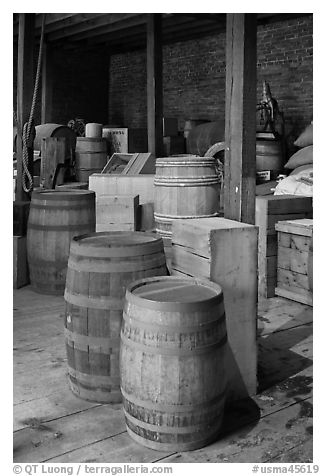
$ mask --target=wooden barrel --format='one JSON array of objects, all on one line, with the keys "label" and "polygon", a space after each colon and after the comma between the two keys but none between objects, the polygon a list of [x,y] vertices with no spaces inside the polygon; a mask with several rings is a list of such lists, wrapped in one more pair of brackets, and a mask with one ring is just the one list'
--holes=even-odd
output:
[{"label": "wooden barrel", "polygon": [[210,157],[190,156],[170,157],[158,158],[156,161],[156,173],[154,181],[155,192],[154,199],[154,214],[156,225],[156,230],[161,236],[171,239],[172,233],[172,220],[184,218],[196,218],[217,216],[219,207],[220,183],[218,179],[215,163],[215,159]]},{"label": "wooden barrel", "polygon": [[135,440],[150,448],[163,451],[185,451],[202,447],[216,439],[222,422],[226,389],[226,376],[224,360],[227,337],[222,289],[216,283],[173,277],[155,277],[134,282],[127,287],[121,332],[120,359],[121,389],[128,434]]},{"label": "wooden barrel", "polygon": [[[256,140],[256,162],[257,180],[259,183],[271,180],[275,180],[282,171],[283,167],[283,163],[282,148],[281,142],[277,140]],[[261,172],[269,172],[269,174],[267,175],[262,174]]]},{"label": "wooden barrel", "polygon": [[85,137],[90,138],[101,138],[102,136],[103,125],[98,123],[87,123],[85,127]]},{"label": "wooden barrel", "polygon": [[47,294],[63,294],[65,286],[66,272],[69,253],[70,241],[74,236],[95,231],[95,193],[91,191],[79,190],[68,190],[62,191],[49,190],[45,191],[34,191],[32,195],[27,230],[27,252],[31,284],[36,291]]},{"label": "wooden barrel", "polygon": [[65,333],[70,387],[73,393],[86,400],[108,403],[121,401],[119,366],[120,331],[125,290],[126,286],[134,280],[145,277],[166,275],[166,265],[162,240],[156,234],[136,232],[102,232],[78,237],[72,240],[69,258],[65,294],[66,307],[65,320]]},{"label": "wooden barrel", "polygon": [[100,173],[103,169],[107,162],[107,147],[105,138],[100,138],[78,137],[76,145],[76,152],[75,156],[76,160],[76,180],[82,182],[88,182],[90,175],[94,173]]},{"label": "wooden barrel", "polygon": [[224,140],[225,130],[224,119],[218,121],[201,124],[191,129],[187,137],[186,142],[186,149],[187,153],[203,156],[208,149],[214,144]]}]

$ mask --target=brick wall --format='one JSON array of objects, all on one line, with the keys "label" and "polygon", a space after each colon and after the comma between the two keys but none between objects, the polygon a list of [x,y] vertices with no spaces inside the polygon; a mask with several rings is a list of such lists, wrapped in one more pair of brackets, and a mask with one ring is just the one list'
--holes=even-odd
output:
[{"label": "brick wall", "polygon": [[[55,49],[54,81],[53,122],[65,123],[73,117],[82,117],[87,122],[98,122],[115,124],[130,127],[146,127],[146,50],[112,55],[110,60],[108,48],[98,48],[76,51],[65,49]],[[301,18],[274,23],[258,27],[257,46],[257,100],[261,99],[263,79],[268,80],[272,92],[285,114],[287,135],[295,137],[312,118],[313,104],[312,94],[313,34],[312,14]],[[163,56],[164,116],[178,117],[180,130],[186,119],[199,119],[212,120],[224,118],[225,87],[225,32],[215,36],[208,36],[204,38],[164,45]],[[36,122],[40,123],[40,104],[38,104]],[[14,67],[14,80],[16,76]]]},{"label": "brick wall", "polygon": [[[313,59],[312,14],[301,18],[284,21],[258,27],[257,36],[257,101],[261,99],[263,79],[269,82],[272,94],[278,101],[280,108],[284,111],[287,135],[295,137],[312,118],[313,103],[312,94],[312,67]],[[178,118],[181,130],[185,119],[200,119],[213,120],[224,117],[225,85],[225,32],[216,36],[210,36],[200,39],[171,44],[163,46],[163,65],[164,115]],[[146,127],[146,55],[144,50],[111,56],[111,66],[109,101],[109,121],[130,127]]]}]

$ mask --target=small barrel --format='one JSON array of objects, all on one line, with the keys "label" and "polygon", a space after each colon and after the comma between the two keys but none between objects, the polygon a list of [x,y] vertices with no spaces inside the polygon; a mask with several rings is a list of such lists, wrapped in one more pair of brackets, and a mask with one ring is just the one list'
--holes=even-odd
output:
[{"label": "small barrel", "polygon": [[172,220],[184,218],[199,218],[217,216],[219,208],[220,184],[217,173],[215,159],[211,157],[201,157],[192,155],[184,156],[158,158],[156,161],[156,172],[154,182],[155,189],[154,208],[154,214],[156,225],[156,231],[165,238],[171,239],[172,235]]},{"label": "small barrel", "polygon": [[128,434],[135,440],[152,449],[163,451],[186,451],[202,447],[215,440],[219,432],[223,416],[226,391],[225,353],[227,336],[223,298],[223,294],[220,286],[212,282],[174,277],[155,277],[132,282],[127,289],[121,332],[120,359],[121,389]]},{"label": "small barrel", "polygon": [[283,167],[283,163],[282,148],[281,141],[277,140],[266,140],[258,139],[256,142],[256,160],[257,182],[260,183],[271,180],[275,180],[282,171]]},{"label": "small barrel", "polygon": [[95,231],[95,192],[82,190],[66,190],[62,191],[52,190],[34,191],[31,200],[27,231],[27,252],[31,284],[34,290],[43,293],[60,295],[64,292],[70,242],[74,236]]},{"label": "small barrel", "polygon": [[120,332],[124,297],[126,286],[133,280],[146,277],[166,275],[166,264],[162,240],[156,234],[136,232],[102,232],[74,238],[71,243],[65,293],[66,308],[65,317],[65,334],[70,388],[74,394],[86,400],[107,403],[121,402],[119,364]]},{"label": "small barrel", "polygon": [[80,182],[89,182],[89,176],[95,173],[100,173],[103,169],[107,162],[107,147],[105,138],[100,138],[78,137],[77,139],[75,156],[76,162],[76,179]]},{"label": "small barrel", "polygon": [[87,123],[85,127],[85,137],[88,138],[102,138],[103,125],[98,123]]}]

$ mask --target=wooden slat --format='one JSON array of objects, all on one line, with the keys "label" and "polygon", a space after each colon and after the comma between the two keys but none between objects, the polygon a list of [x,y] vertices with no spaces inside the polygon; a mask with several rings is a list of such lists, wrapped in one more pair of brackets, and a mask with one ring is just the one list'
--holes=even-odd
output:
[{"label": "wooden slat", "polygon": [[225,151],[225,190],[224,217],[252,224],[255,223],[256,162],[256,57],[256,14],[236,14],[229,13],[227,17],[226,77]]},{"label": "wooden slat", "polygon": [[155,157],[160,157],[163,153],[163,90],[162,67],[162,21],[161,14],[149,14],[147,25],[147,118],[148,140],[148,151],[152,153]]},{"label": "wooden slat", "polygon": [[98,16],[90,18],[86,18],[84,22],[78,22],[74,25],[70,26],[63,30],[57,31],[48,35],[48,41],[52,42],[66,38],[76,41],[86,37],[89,38],[96,35],[118,30],[123,26],[123,22],[137,19],[138,23],[145,23],[146,19],[143,14],[137,14],[118,13],[114,14],[102,14]]}]

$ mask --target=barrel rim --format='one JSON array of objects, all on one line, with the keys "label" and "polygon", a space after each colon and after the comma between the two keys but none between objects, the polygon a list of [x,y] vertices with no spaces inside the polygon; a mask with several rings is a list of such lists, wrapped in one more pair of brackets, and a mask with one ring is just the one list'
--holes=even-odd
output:
[{"label": "barrel rim", "polygon": [[[152,245],[157,245],[159,246],[162,241],[162,247],[163,245],[162,238],[155,233],[136,231],[105,231],[101,232],[97,232],[80,235],[73,237],[71,241],[71,251],[73,251],[73,248],[83,246],[88,249],[92,248],[95,253],[96,250],[105,249],[119,249],[121,250],[127,247],[129,248],[136,249],[141,248],[145,246]],[[93,248],[88,243],[82,243],[82,240],[88,238],[106,236],[110,236],[115,237],[120,235],[123,236],[134,236],[145,237],[151,240],[146,241],[142,241],[130,243],[129,244],[118,242],[109,247],[104,245]],[[107,255],[103,255],[104,259]]]},{"label": "barrel rim", "polygon": [[49,190],[34,190],[32,193],[32,199],[42,200],[43,198],[47,200],[69,199],[77,197],[81,195],[92,197],[95,196],[95,192],[91,190],[74,189],[68,190],[61,190],[51,189]]},{"label": "barrel rim", "polygon": [[[218,304],[223,301],[223,291],[221,286],[208,280],[194,278],[170,276],[155,276],[157,277],[143,278],[132,282],[126,287],[125,302],[127,303],[131,303],[147,309],[168,311],[166,312],[175,311],[184,311],[191,310],[195,311]],[[198,301],[187,302],[177,301],[156,301],[133,294],[133,290],[148,283],[155,282],[161,282],[163,281],[187,282],[209,288],[216,292],[215,296]]]},{"label": "barrel rim", "polygon": [[106,139],[103,137],[77,137],[77,141],[80,142],[84,142],[82,141],[89,142],[102,142],[106,143]]}]

